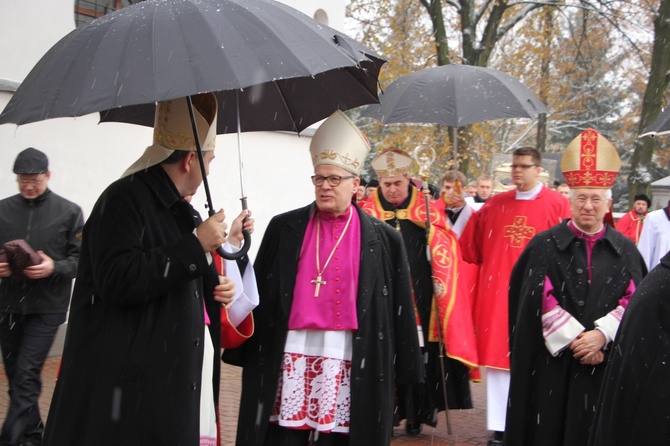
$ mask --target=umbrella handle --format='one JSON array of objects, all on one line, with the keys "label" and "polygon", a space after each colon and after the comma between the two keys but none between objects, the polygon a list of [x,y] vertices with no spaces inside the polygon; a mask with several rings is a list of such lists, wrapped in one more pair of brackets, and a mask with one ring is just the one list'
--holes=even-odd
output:
[{"label": "umbrella handle", "polygon": [[222,246],[216,249],[216,252],[223,258],[227,260],[236,260],[240,259],[246,255],[249,249],[251,241],[251,237],[248,231],[244,229],[243,234],[245,243],[244,244],[240,251],[234,253],[230,253],[224,250]]},{"label": "umbrella handle", "polygon": [[242,232],[244,239],[244,243],[240,250],[234,253],[230,253],[224,250],[222,246],[218,247],[216,251],[218,255],[227,260],[236,260],[240,259],[246,255],[248,251],[251,244],[251,237],[249,231],[245,229]]},{"label": "umbrella handle", "polygon": [[[234,253],[230,253],[224,250],[222,246],[218,247],[216,251],[221,257],[227,260],[236,260],[240,259],[246,255],[251,245],[251,236],[248,230],[245,229],[242,231],[244,242],[240,250]],[[246,197],[241,197],[243,211],[247,209]],[[212,207],[209,203],[209,215],[211,216],[216,213]],[[244,218],[243,222],[246,222],[248,219],[248,215]]]},{"label": "umbrella handle", "polygon": [[[200,143],[197,126],[194,115],[191,97],[187,96],[186,100],[192,127],[196,148],[198,158],[206,196],[208,208],[208,212],[210,217],[216,213],[213,206],[205,169],[204,160]],[[244,244],[238,252],[232,253],[227,252],[221,246],[216,249],[216,252],[223,258],[227,260],[236,260],[240,259],[246,255],[251,245],[251,237],[248,230],[243,230]],[[246,197],[242,197],[243,209],[246,209]],[[248,217],[244,217],[246,222]]]}]

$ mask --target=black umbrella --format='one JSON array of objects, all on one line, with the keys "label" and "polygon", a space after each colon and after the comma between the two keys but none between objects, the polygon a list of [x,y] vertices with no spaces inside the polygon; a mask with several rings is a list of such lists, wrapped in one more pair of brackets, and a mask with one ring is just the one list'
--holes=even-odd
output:
[{"label": "black umbrella", "polygon": [[[30,72],[0,115],[0,123],[24,124],[59,117],[71,117],[104,111],[102,119],[152,125],[155,102],[207,92],[219,92],[219,133],[259,130],[278,130],[299,131],[341,109],[377,102],[377,77],[384,60],[352,39],[283,4],[269,0],[147,0],[99,18],[71,32],[51,48]],[[210,213],[213,209],[206,180],[204,181]]]},{"label": "black umbrella", "polygon": [[457,149],[456,128],[473,123],[506,118],[531,118],[548,111],[545,105],[539,101],[531,91],[518,80],[506,73],[489,68],[458,64],[443,65],[411,73],[395,80],[380,97],[380,104],[368,106],[361,116],[377,118],[385,123],[423,123],[447,125],[454,128],[454,158],[456,161]]},{"label": "black umbrella", "polygon": [[670,133],[670,107],[667,107],[651,124],[644,129],[643,133],[639,135],[639,137],[650,136],[654,137],[655,136],[664,135]]}]

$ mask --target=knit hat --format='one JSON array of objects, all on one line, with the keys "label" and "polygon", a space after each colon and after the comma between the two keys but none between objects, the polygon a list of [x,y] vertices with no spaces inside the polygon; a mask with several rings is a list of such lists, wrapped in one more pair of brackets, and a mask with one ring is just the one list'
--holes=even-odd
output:
[{"label": "knit hat", "polygon": [[42,152],[32,147],[24,150],[18,154],[14,164],[13,171],[16,174],[41,174],[48,171],[48,157]]}]

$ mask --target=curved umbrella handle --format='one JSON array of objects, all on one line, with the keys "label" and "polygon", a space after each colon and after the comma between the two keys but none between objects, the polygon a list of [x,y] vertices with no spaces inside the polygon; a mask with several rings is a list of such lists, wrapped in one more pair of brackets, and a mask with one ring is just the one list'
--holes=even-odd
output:
[{"label": "curved umbrella handle", "polygon": [[[223,259],[230,260],[236,260],[240,259],[246,255],[251,245],[251,236],[249,231],[243,228],[242,232],[244,243],[239,251],[232,253],[225,251],[222,246],[218,247],[216,251]],[[209,209],[209,216],[216,214],[210,204]],[[246,209],[246,199],[242,199],[243,209]],[[244,222],[247,222],[248,216],[244,218]]]},{"label": "curved umbrella handle", "polygon": [[[238,260],[246,255],[251,245],[251,236],[249,230],[243,229],[242,231],[244,243],[240,249],[240,250],[234,253],[230,253],[224,250],[222,246],[216,249],[216,252],[223,258],[227,260]],[[243,211],[247,209],[246,197],[241,197]],[[215,213],[210,203],[209,208],[209,215],[211,216],[215,214]],[[242,222],[246,222],[248,219],[248,214],[247,214]]]},{"label": "curved umbrella handle", "polygon": [[242,232],[244,239],[244,244],[239,251],[234,253],[230,253],[224,250],[222,246],[216,249],[216,252],[223,258],[227,260],[237,260],[245,256],[250,248],[251,242],[251,237],[249,231],[245,229]]}]

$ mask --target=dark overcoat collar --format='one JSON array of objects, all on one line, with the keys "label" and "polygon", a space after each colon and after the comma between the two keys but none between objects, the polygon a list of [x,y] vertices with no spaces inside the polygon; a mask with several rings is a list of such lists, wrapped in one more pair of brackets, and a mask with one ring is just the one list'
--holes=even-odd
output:
[{"label": "dark overcoat collar", "polygon": [[[565,251],[577,236],[568,226],[570,219],[566,219],[554,228],[552,232],[557,249],[561,251]],[[610,226],[606,224],[605,227],[605,235],[600,240],[608,246],[616,255],[621,256],[624,248],[621,238],[616,236],[618,233]]]}]

